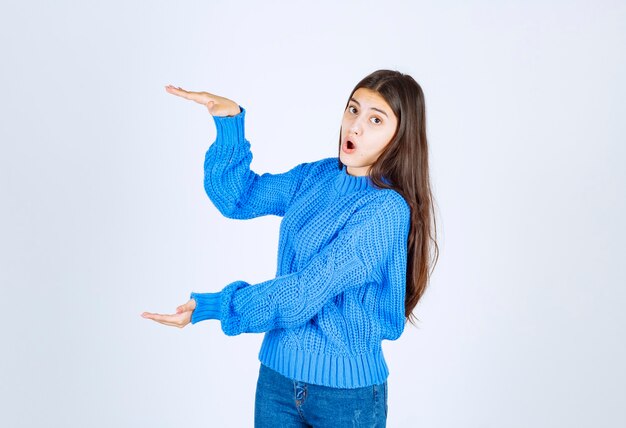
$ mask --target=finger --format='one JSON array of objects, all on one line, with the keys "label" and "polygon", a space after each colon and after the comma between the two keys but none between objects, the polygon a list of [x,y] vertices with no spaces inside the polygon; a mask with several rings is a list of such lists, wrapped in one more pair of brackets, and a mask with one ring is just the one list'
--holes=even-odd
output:
[{"label": "finger", "polygon": [[187,94],[188,91],[186,91],[183,89],[179,87],[175,87],[171,85],[169,85],[165,87],[166,91],[172,94],[183,97]]},{"label": "finger", "polygon": [[182,327],[182,325],[175,323],[168,322],[164,321],[155,321],[164,325],[176,327]]},{"label": "finger", "polygon": [[182,96],[195,93],[197,93],[193,91],[189,91],[179,87],[170,86],[168,89],[172,91],[174,93],[179,94]]},{"label": "finger", "polygon": [[166,89],[168,92],[186,99],[194,101],[200,104],[206,104],[206,93],[197,92],[184,90],[185,89],[179,88],[170,87]]},{"label": "finger", "polygon": [[154,313],[145,312],[141,315],[145,318],[146,318],[161,322],[163,321],[166,322],[174,322],[177,315],[170,315]]},{"label": "finger", "polygon": [[192,91],[188,91],[180,87],[176,87],[172,85],[169,85],[165,86],[166,91],[179,96],[184,96],[195,92]]},{"label": "finger", "polygon": [[182,321],[179,316],[175,315],[168,315],[153,313],[148,313],[146,312],[141,315],[145,318],[151,319],[162,324],[172,326],[178,327],[182,327]]},{"label": "finger", "polygon": [[206,103],[205,102],[205,107],[206,105],[207,109],[212,116],[216,116],[219,117],[224,116],[224,112],[226,111],[223,105],[216,102],[212,100]]}]

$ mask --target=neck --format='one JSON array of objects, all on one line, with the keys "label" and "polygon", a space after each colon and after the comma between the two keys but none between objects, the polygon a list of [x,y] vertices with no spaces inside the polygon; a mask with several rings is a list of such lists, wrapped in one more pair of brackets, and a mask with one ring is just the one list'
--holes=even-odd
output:
[{"label": "neck", "polygon": [[369,172],[370,166],[358,167],[354,167],[346,166],[346,170],[349,175],[354,176],[367,176]]}]

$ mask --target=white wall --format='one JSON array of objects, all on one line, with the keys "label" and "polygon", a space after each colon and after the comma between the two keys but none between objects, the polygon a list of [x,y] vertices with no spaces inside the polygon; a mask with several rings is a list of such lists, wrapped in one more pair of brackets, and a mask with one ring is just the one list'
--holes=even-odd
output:
[{"label": "white wall", "polygon": [[616,1],[400,2],[396,1],[306,2],[199,1],[195,2],[6,2],[0,15],[2,103],[0,171],[0,312],[3,316],[0,362],[0,425],[8,427],[252,426],[260,333],[227,338],[214,320],[176,330],[139,317],[142,311],[170,313],[194,291],[217,291],[236,279],[259,282],[275,275],[279,217],[237,221],[223,219],[203,192],[203,155],[216,135],[212,119],[204,107],[165,93],[165,84],[224,95],[247,107],[247,135],[253,146],[255,172],[281,172],[301,162],[334,155],[345,98],[358,80],[378,67],[409,72],[422,86],[426,96],[433,187],[437,204],[441,256],[427,293],[416,309],[420,328],[408,326],[400,340],[382,343],[390,369],[388,427],[613,427],[626,425],[625,314],[625,190],[626,3]]}]

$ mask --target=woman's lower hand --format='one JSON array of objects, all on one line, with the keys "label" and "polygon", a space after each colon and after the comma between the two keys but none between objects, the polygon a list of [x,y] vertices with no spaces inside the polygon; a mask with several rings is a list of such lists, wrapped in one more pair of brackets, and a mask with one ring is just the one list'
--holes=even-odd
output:
[{"label": "woman's lower hand", "polygon": [[229,99],[213,94],[206,92],[198,92],[188,91],[172,85],[168,85],[164,87],[168,93],[205,105],[212,116],[234,116],[240,113],[241,111],[239,104]]},{"label": "woman's lower hand", "polygon": [[182,328],[190,323],[192,314],[196,306],[196,300],[191,298],[188,302],[177,307],[176,314],[167,315],[147,312],[143,312],[141,316],[148,319],[151,319],[162,324]]}]

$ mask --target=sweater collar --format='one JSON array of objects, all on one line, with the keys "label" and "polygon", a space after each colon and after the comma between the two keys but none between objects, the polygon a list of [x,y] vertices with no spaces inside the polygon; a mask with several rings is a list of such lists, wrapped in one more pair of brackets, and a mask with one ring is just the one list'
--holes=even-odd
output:
[{"label": "sweater collar", "polygon": [[337,191],[341,194],[346,194],[374,187],[372,182],[368,176],[355,176],[348,174],[346,165],[342,165],[341,170],[339,170],[336,176],[335,181],[335,187]]}]

